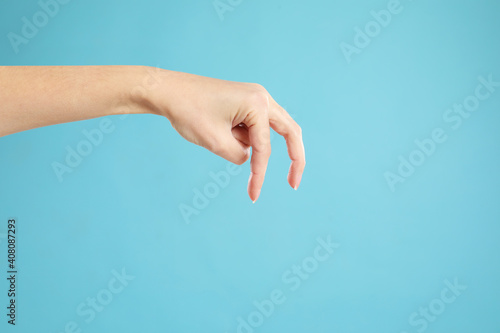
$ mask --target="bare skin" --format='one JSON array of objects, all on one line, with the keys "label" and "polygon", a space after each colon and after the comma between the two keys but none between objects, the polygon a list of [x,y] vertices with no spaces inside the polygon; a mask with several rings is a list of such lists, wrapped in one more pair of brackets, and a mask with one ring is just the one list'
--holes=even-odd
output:
[{"label": "bare skin", "polygon": [[36,66],[10,67],[0,66],[0,99],[2,103],[0,110],[0,137],[39,127],[118,114],[155,114],[168,118],[174,128],[187,140],[201,146],[235,164],[243,164],[251,157],[251,172],[248,184],[248,193],[253,203],[258,199],[263,183],[271,150],[270,139],[270,127],[285,138],[291,162],[288,179],[291,188],[298,189],[305,165],[305,156],[301,128],[261,85],[221,80],[190,74],[143,66]]}]

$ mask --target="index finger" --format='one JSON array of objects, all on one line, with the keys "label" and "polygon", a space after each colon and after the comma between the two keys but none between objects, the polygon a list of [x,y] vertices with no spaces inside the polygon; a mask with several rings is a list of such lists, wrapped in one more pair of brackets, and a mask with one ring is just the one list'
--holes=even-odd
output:
[{"label": "index finger", "polygon": [[250,112],[244,122],[248,129],[250,144],[252,151],[250,166],[251,171],[248,183],[248,193],[251,199],[254,203],[259,197],[264,180],[269,158],[271,153],[270,134],[268,113],[267,109],[263,112]]}]

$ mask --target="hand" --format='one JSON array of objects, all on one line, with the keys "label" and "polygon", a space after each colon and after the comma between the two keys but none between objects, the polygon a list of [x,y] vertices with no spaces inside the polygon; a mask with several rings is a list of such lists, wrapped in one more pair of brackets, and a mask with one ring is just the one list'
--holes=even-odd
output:
[{"label": "hand", "polygon": [[254,203],[260,195],[271,151],[270,138],[270,127],[285,138],[289,155],[292,160],[288,175],[288,182],[292,188],[297,189],[300,183],[305,165],[305,156],[301,128],[261,85],[249,83],[232,82],[184,73],[162,70],[156,79],[161,84],[151,92],[152,103],[156,113],[167,117],[175,129],[187,140],[201,146],[235,164],[243,164],[250,156],[250,147],[252,148],[251,161],[251,172],[248,184],[248,194]]}]

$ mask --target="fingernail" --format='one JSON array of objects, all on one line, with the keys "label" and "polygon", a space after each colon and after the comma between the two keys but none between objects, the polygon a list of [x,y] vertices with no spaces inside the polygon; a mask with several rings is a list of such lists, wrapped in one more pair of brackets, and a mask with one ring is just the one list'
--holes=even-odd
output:
[{"label": "fingernail", "polygon": [[[251,196],[252,203],[255,203],[258,199],[260,195],[261,191],[262,190],[258,190],[256,194],[255,192],[255,195]],[[254,198],[252,201],[252,196]]]},{"label": "fingernail", "polygon": [[298,185],[295,185],[294,190],[297,190],[298,189]]}]

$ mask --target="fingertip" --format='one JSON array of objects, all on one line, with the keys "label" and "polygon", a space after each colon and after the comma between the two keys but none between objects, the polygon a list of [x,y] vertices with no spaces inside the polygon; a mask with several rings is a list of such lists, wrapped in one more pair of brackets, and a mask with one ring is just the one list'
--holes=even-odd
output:
[{"label": "fingertip", "polygon": [[256,192],[254,191],[249,191],[249,196],[253,204],[254,203],[257,201],[260,194],[260,192],[259,190],[257,194],[253,192]]},{"label": "fingertip", "polygon": [[253,190],[249,190],[249,196],[253,204],[254,203],[258,200],[258,199],[260,195],[260,190],[257,191]]},{"label": "fingertip", "polygon": [[261,192],[261,188],[257,189],[255,183],[254,175],[251,173],[249,178],[248,185],[248,189],[247,189],[249,196],[253,203],[255,203],[259,197]]},{"label": "fingertip", "polygon": [[299,190],[298,189],[300,185],[302,176],[302,172],[297,172],[293,167],[293,163],[290,167],[290,169],[288,175],[288,182],[291,187],[295,190]]},{"label": "fingertip", "polygon": [[297,185],[295,181],[294,181],[292,176],[289,176],[288,178],[288,182],[290,186],[291,187],[295,190],[299,189],[298,188],[298,183]]}]

